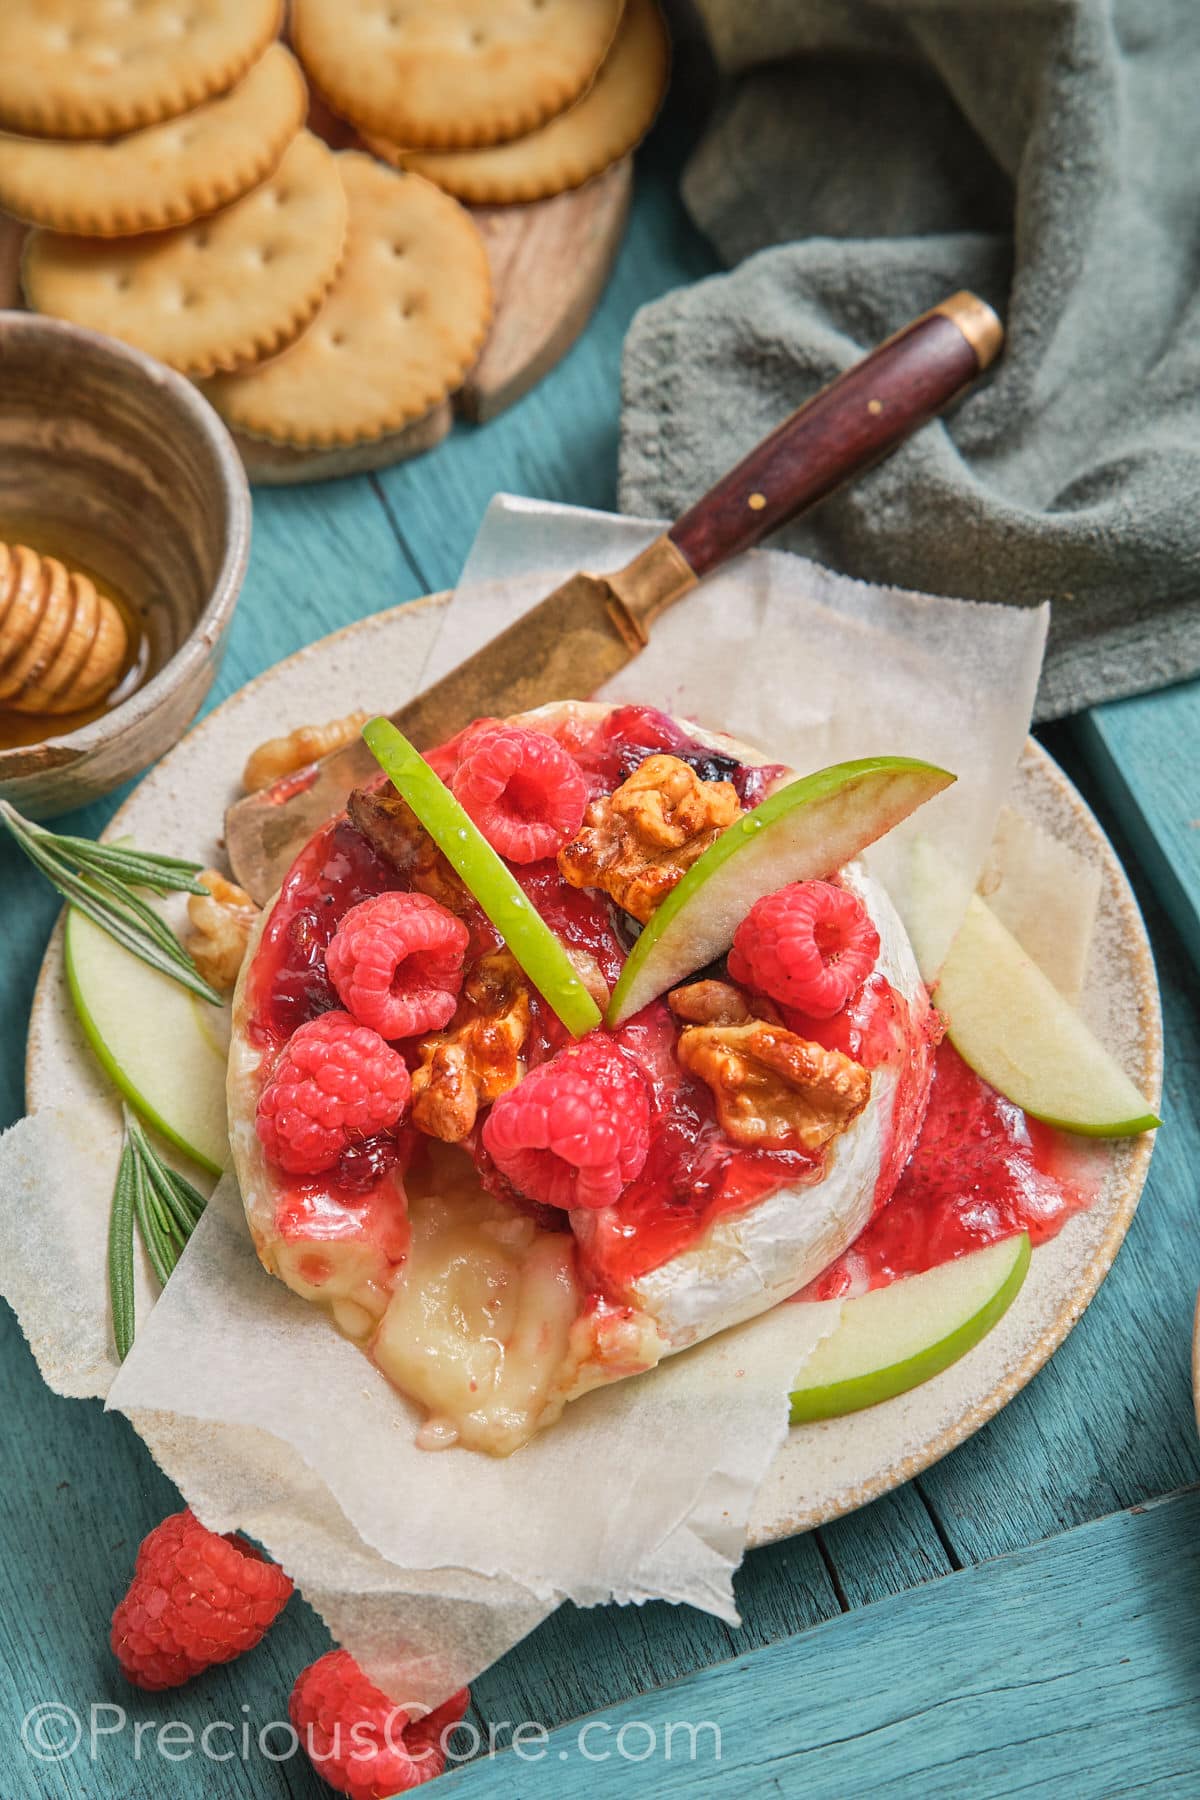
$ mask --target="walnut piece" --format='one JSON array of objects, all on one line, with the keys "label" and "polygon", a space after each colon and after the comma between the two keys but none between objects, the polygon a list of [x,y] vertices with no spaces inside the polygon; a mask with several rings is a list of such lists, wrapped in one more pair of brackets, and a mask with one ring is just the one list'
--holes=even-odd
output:
[{"label": "walnut piece", "polygon": [[193,958],[202,977],[219,990],[231,990],[236,984],[250,934],[260,912],[248,893],[215,870],[205,869],[197,879],[208,891],[205,896],[193,895],[188,898],[189,929],[184,938],[184,945]]},{"label": "walnut piece", "polygon": [[320,759],[354,740],[372,715],[365,711],[356,711],[345,717],[320,726],[301,726],[286,735],[267,740],[251,753],[243,772],[243,786],[248,793],[256,792]]},{"label": "walnut piece", "polygon": [[443,1031],[427,1036],[418,1046],[422,1064],[412,1075],[412,1119],[419,1129],[446,1142],[462,1142],[473,1129],[479,1109],[517,1085],[525,1072],[521,1054],[529,1032],[531,1015],[529,991],[521,971],[510,952],[502,948],[483,956],[466,979],[453,1022]]},{"label": "walnut piece", "polygon": [[819,1151],[851,1124],[867,1105],[871,1086],[871,1073],[843,1053],[818,1046],[781,1027],[760,1019],[743,1023],[687,1027],[678,1039],[677,1054],[682,1065],[705,1081],[714,1094],[720,1125],[733,1141],[751,1148]]},{"label": "walnut piece", "polygon": [[703,781],[687,763],[667,754],[650,755],[610,796],[601,796],[589,804],[579,836],[559,853],[558,865],[563,878],[576,887],[597,887],[608,893],[622,908],[644,924],[693,863],[740,814],[740,802],[732,783]]},{"label": "walnut piece", "polygon": [[674,989],[667,996],[670,1010],[684,1022],[697,1025],[728,1025],[745,1023],[754,1016],[746,996],[735,985],[715,979],[706,979]]},{"label": "walnut piece", "polygon": [[388,783],[362,787],[351,792],[347,808],[349,818],[414,891],[424,893],[467,921],[478,915],[475,901],[408,805]]},{"label": "walnut piece", "polygon": [[705,979],[684,985],[669,992],[667,996],[668,1005],[676,1017],[689,1024],[704,1025],[722,1025],[741,1024],[755,1018],[776,1025],[781,1025],[779,1012],[767,996],[747,993],[732,983],[716,979]]}]

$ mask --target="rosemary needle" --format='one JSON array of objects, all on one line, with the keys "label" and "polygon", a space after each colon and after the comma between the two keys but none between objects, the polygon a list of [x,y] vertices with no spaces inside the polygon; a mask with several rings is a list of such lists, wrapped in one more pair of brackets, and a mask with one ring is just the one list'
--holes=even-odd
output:
[{"label": "rosemary needle", "polygon": [[123,1361],[133,1343],[135,1316],[133,1264],[135,1153],[127,1137],[123,1148],[115,1186],[109,1229],[108,1260],[113,1332],[118,1358]]},{"label": "rosemary needle", "polygon": [[165,1286],[205,1207],[203,1196],[182,1176],[161,1159],[138,1121],[126,1106],[124,1142],[114,1190],[109,1233],[109,1278],[114,1337],[120,1361],[127,1355],[135,1335],[135,1305],[133,1281],[133,1246],[135,1222],[160,1285]]},{"label": "rosemary needle", "polygon": [[62,896],[132,954],[213,1005],[221,1006],[223,998],[201,977],[194,962],[159,914],[136,891],[204,893],[208,892],[196,878],[201,865],[123,845],[110,845],[67,835],[57,835],[23,818],[11,805],[0,800],[0,817],[18,846]]}]

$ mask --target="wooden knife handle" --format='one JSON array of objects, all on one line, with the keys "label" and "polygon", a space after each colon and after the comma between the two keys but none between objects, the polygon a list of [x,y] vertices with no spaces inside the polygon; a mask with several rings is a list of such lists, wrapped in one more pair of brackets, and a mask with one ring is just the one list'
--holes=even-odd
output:
[{"label": "wooden knife handle", "polygon": [[1004,331],[993,310],[966,290],[952,296],[904,328],[834,380],[791,415],[685,513],[667,534],[697,577],[744,550],[884,456],[958,396],[999,353]]}]

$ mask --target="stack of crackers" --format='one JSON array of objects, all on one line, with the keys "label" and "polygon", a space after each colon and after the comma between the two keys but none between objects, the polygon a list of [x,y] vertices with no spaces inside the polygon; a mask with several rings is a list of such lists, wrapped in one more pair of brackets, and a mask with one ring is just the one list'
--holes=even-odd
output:
[{"label": "stack of crackers", "polygon": [[[291,0],[292,53],[278,38],[281,0],[142,0],[125,6],[85,0],[0,0],[0,207],[31,225],[21,269],[31,307],[122,338],[196,379],[232,427],[276,444],[311,450],[367,442],[402,430],[459,388],[487,337],[492,305],[487,250],[467,204],[510,205],[543,199],[585,182],[628,153],[652,122],[666,84],[669,45],[656,0]],[[339,153],[307,127],[309,81],[347,125]]]}]

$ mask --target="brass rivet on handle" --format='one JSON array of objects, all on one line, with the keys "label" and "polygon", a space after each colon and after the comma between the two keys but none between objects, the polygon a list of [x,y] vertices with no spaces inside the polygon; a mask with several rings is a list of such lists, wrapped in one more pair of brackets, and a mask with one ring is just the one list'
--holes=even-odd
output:
[{"label": "brass rivet on handle", "polygon": [[878,398],[873,398],[867,402],[867,409],[870,414],[877,416],[883,412],[883,404]]},{"label": "brass rivet on handle", "polygon": [[760,492],[754,492],[748,498],[748,505],[752,510],[759,511],[766,507],[766,496]]}]

